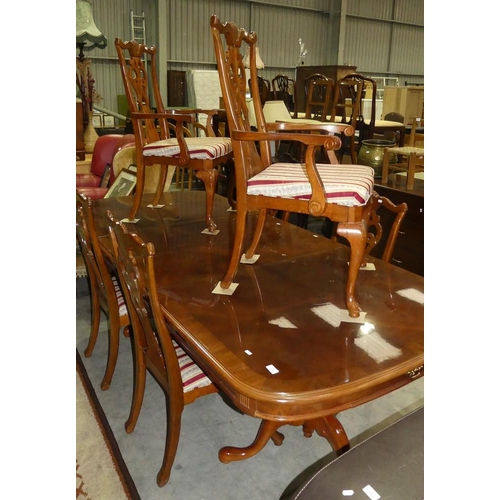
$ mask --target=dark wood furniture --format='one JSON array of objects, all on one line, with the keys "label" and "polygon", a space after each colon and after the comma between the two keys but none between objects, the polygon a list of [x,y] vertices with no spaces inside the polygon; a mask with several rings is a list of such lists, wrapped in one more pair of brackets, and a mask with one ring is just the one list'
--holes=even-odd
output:
[{"label": "dark wood furniture", "polygon": [[[267,101],[272,94],[271,85],[270,81],[258,75],[256,79],[257,81],[257,86],[262,106]],[[251,79],[249,79],[248,84],[250,91],[251,96],[253,97],[252,91],[253,85],[252,87]]]},{"label": "dark wood furniture", "polygon": [[[405,202],[408,206],[408,211],[401,226],[391,261],[395,265],[424,277],[424,181],[419,179],[415,179],[413,190],[409,190],[406,186],[406,178],[402,176],[392,175],[389,178],[387,183],[377,183],[374,188],[377,193],[388,198],[396,204]],[[386,212],[381,207],[380,211],[382,218],[388,218],[387,224],[394,218],[394,215]],[[380,257],[380,251],[375,248],[373,252],[375,256]]]},{"label": "dark wood furniture", "polygon": [[122,327],[127,333],[130,325],[129,317],[117,279],[110,271],[104,259],[102,251],[98,241],[92,209],[92,200],[84,195],[76,193],[76,232],[81,251],[86,267],[90,285],[91,305],[91,314],[92,320],[89,341],[84,353],[86,357],[91,356],[98,337],[101,308],[109,320],[108,345],[108,354],[105,372],[100,389],[107,390],[110,386],[118,357],[119,347],[119,334]]},{"label": "dark wood furniture", "polygon": [[[361,107],[364,86],[362,81],[355,77],[344,77],[337,80],[333,94],[330,121],[350,124],[356,129]],[[341,160],[348,146],[352,163],[357,164],[357,151],[359,145],[356,143],[355,134],[342,142],[342,147],[339,151],[339,156]]]},{"label": "dark wood furniture", "polygon": [[186,71],[167,70],[167,106],[173,108],[181,108],[187,106]]},{"label": "dark wood furniture", "polygon": [[[258,36],[253,32],[249,34],[231,22],[223,23],[214,14],[210,22],[220,80],[234,152],[237,215],[232,252],[226,272],[213,291],[227,295],[235,290],[234,278],[241,260],[246,264],[253,264],[258,258],[257,249],[268,211],[279,211],[324,216],[338,223],[337,232],[349,241],[351,249],[345,288],[345,302],[350,315],[354,317],[359,316],[360,308],[355,296],[356,281],[363,256],[366,238],[366,222],[371,206],[371,195],[373,184],[373,169],[364,166],[316,164],[315,151],[320,145],[331,153],[341,146],[341,140],[333,134],[341,134],[347,129],[352,130],[351,126],[342,124],[294,125],[282,122],[266,123],[258,94],[255,42]],[[270,152],[270,141],[297,141],[306,146],[305,165],[294,163],[283,163],[273,164]],[[245,104],[245,75],[240,49],[245,44],[249,47],[250,59],[250,76],[253,88],[252,93],[258,131],[251,132],[248,110]],[[258,221],[253,231],[253,239],[242,256],[246,238],[247,218],[250,211],[259,211]],[[309,133],[314,130],[330,132],[328,135]],[[256,143],[261,144],[258,151]]]},{"label": "dark wood furniture", "polygon": [[[239,273],[240,286],[232,296],[214,295],[211,289],[224,271],[231,250],[236,214],[227,210],[227,200],[215,195],[214,212],[223,229],[216,237],[202,235],[200,231],[205,222],[204,193],[197,191],[166,192],[162,196],[164,208],[157,210],[147,208],[154,195],[145,194],[140,209],[140,220],[131,227],[143,240],[154,243],[156,280],[159,301],[165,319],[175,330],[172,334],[177,342],[243,413],[263,420],[257,438],[247,447],[226,446],[219,451],[219,458],[224,462],[244,459],[256,454],[283,424],[302,425],[304,434],[309,436],[315,431],[327,439],[339,453],[349,448],[349,440],[336,415],[343,410],[360,405],[407,384],[423,375],[424,353],[424,307],[418,300],[424,289],[424,278],[375,258],[376,272],[366,270],[359,273],[357,293],[365,315],[356,320],[339,314],[344,305],[344,280],[348,269],[349,251],[347,247],[270,216],[265,218],[260,250],[263,264],[256,266],[243,266]],[[108,209],[117,220],[127,214],[133,202],[133,197],[98,199],[93,207],[102,247],[109,259],[113,259],[108,232]],[[257,213],[248,215],[251,227],[257,223]],[[376,351],[375,346],[382,347],[383,361]],[[407,295],[403,290],[412,291],[416,298]]]},{"label": "dark wood furniture", "polygon": [[369,91],[371,94],[371,106],[370,115],[364,116],[363,109],[361,109],[358,122],[359,138],[360,142],[366,139],[372,139],[375,134],[384,134],[387,132],[394,132],[399,134],[399,146],[404,146],[405,124],[396,121],[382,120],[378,119],[376,115],[377,84],[375,80],[359,73],[351,73],[345,76],[352,78],[356,78],[363,81],[365,96]]},{"label": "dark wood furniture", "polygon": [[[422,407],[406,415],[393,424],[354,447],[347,453],[337,458],[333,452],[321,460],[309,470],[307,475],[293,493],[284,493],[279,500],[318,500],[322,499],[337,500],[368,500],[372,498],[407,500],[422,500],[424,496],[424,408]],[[348,496],[343,493],[349,489],[352,493]],[[368,484],[371,488],[365,492]]]},{"label": "dark wood furniture", "polygon": [[[206,194],[206,213],[207,231],[214,233],[217,227],[212,217],[213,198],[217,187],[218,167],[229,162],[232,157],[232,146],[229,138],[215,136],[211,121],[217,110],[189,110],[166,112],[159,89],[156,62],[156,47],[148,47],[135,41],[123,42],[117,37],[115,43],[135,134],[137,174],[137,183],[133,205],[127,220],[133,223],[143,195],[145,179],[145,168],[160,164],[160,173],[153,207],[159,208],[158,202],[164,189],[169,165],[193,169],[196,173],[196,177],[204,182]],[[196,113],[207,114],[207,127],[210,137],[185,137],[183,125],[196,122]],[[169,121],[175,123],[175,137],[170,138]],[[149,93],[150,86],[156,108],[152,108],[152,100]],[[149,64],[144,64],[146,57]]]},{"label": "dark wood furniture", "polygon": [[314,66],[300,66],[296,68],[296,78],[295,78],[298,91],[297,94],[297,101],[296,110],[304,113],[306,104],[306,93],[303,92],[306,78],[314,73],[319,73],[328,77],[333,80],[334,84],[338,79],[343,77],[348,74],[356,71],[356,66],[344,65],[318,65]]},{"label": "dark wood furniture", "polygon": [[332,100],[334,81],[325,76],[320,74],[314,74],[305,79],[305,83],[306,103],[304,119],[313,119],[321,121],[325,121],[327,116],[330,112]]},{"label": "dark wood furniture", "polygon": [[295,106],[297,98],[297,91],[294,79],[291,78],[286,75],[282,74],[278,74],[271,82],[274,100],[283,100],[291,116],[293,116],[296,118]]},{"label": "dark wood furniture", "polygon": [[84,132],[83,109],[81,101],[76,101],[76,158],[81,161],[85,160],[85,155]]}]

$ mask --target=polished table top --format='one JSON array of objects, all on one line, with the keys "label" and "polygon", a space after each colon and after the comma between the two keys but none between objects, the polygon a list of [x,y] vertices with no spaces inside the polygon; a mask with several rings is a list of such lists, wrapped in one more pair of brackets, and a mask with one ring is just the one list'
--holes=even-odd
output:
[{"label": "polished table top", "polygon": [[[327,416],[368,401],[404,385],[423,375],[424,329],[424,307],[418,300],[424,291],[424,278],[373,258],[376,270],[360,271],[357,287],[359,302],[366,315],[361,323],[344,322],[339,319],[340,310],[345,309],[344,297],[348,252],[344,246],[275,218],[268,218],[258,251],[260,258],[254,265],[241,265],[234,281],[240,284],[232,296],[214,295],[212,290],[224,274],[228,262],[234,230],[234,213],[228,212],[226,199],[216,195],[214,214],[220,233],[215,236],[201,233],[205,226],[205,192],[183,191],[164,194],[165,207],[161,210],[146,208],[148,197],[143,201],[134,230],[146,241],[153,241],[156,251],[155,263],[159,291],[166,318],[175,326],[183,346],[241,410],[250,415],[283,424]],[[110,210],[116,219],[127,217],[133,197],[98,200],[94,202],[94,213],[104,249],[109,252],[106,211]]]}]

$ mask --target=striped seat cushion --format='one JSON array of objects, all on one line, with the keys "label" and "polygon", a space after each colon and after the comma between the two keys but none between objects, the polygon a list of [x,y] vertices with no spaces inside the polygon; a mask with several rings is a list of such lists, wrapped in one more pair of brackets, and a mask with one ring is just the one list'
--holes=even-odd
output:
[{"label": "striped seat cushion", "polygon": [[124,316],[128,314],[124,298],[121,291],[117,278],[115,276],[111,276],[111,277],[115,291],[119,309],[119,316]]},{"label": "striped seat cushion", "polygon": [[[328,202],[346,206],[363,206],[369,201],[374,185],[374,171],[372,167],[359,165],[350,165],[316,164],[317,168],[324,185]],[[307,176],[304,164],[282,163],[275,163],[249,180],[247,184],[247,195],[261,195],[273,197],[292,198],[308,200],[313,192]]]},{"label": "striped seat cushion", "polygon": [[[191,158],[196,159],[205,159],[212,160],[228,154],[232,151],[232,144],[230,138],[222,137],[195,137],[185,139],[189,152]],[[177,139],[172,138],[162,140],[148,144],[144,147],[143,152],[144,156],[167,157],[179,158],[180,150]]]},{"label": "striped seat cushion", "polygon": [[174,340],[172,340],[178,360],[180,369],[184,393],[188,392],[194,389],[204,387],[210,385],[212,382],[203,372],[198,366],[186,353]]}]

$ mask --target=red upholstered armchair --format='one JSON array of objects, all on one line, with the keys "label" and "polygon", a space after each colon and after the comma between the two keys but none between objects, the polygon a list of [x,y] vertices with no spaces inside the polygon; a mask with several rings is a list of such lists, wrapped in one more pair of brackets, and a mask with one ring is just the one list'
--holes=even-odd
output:
[{"label": "red upholstered armchair", "polygon": [[[102,199],[108,190],[108,186],[112,184],[114,180],[114,172],[112,168],[112,161],[117,152],[127,145],[135,143],[135,136],[132,134],[119,135],[121,134],[108,134],[98,138],[95,144],[91,165],[91,172],[76,174],[76,187],[79,193],[83,194],[92,199]],[[108,165],[110,168],[110,176],[108,185],[101,186],[104,174]]]}]

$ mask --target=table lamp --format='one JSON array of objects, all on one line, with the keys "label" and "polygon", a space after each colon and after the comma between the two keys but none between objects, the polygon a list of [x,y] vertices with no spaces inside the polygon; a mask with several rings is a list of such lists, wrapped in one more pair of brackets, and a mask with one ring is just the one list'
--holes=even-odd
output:
[{"label": "table lamp", "polygon": [[107,45],[107,39],[100,31],[97,27],[94,21],[91,1],[86,0],[76,0],[76,47],[80,50],[79,57],[80,61],[84,59],[84,51],[91,51],[97,47],[103,50]]}]

